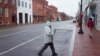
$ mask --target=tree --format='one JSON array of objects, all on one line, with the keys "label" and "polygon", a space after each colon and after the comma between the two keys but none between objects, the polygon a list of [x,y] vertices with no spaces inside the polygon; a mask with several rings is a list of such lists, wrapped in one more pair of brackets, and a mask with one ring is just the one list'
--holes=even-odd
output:
[{"label": "tree", "polygon": [[67,17],[66,13],[62,12],[61,13],[62,20],[65,20]]}]

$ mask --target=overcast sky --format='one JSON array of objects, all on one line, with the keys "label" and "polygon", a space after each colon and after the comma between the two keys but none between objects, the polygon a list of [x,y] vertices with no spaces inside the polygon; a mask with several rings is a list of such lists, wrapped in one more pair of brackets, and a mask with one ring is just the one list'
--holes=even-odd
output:
[{"label": "overcast sky", "polygon": [[78,8],[78,4],[80,0],[47,0],[49,3],[49,5],[53,5],[57,7],[58,9],[59,10],[57,11],[64,12],[69,15],[74,16],[75,16],[75,15],[77,12]]}]

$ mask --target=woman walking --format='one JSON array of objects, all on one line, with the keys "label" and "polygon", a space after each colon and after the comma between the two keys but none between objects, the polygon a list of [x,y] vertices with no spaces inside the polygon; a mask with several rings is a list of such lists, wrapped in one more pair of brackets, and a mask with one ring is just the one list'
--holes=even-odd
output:
[{"label": "woman walking", "polygon": [[93,23],[92,18],[89,18],[87,25],[89,29],[89,37],[92,38],[92,33],[94,26],[94,21]]}]

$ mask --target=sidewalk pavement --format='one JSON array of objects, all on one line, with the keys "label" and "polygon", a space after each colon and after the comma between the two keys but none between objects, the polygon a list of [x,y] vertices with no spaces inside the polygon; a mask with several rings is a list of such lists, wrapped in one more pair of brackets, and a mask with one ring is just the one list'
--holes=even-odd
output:
[{"label": "sidewalk pavement", "polygon": [[82,34],[78,34],[79,28],[79,27],[76,28],[75,41],[74,43],[73,56],[100,56],[100,31],[98,31],[95,29],[93,29],[93,35],[92,39],[89,38],[88,29],[85,25],[83,25],[83,29],[84,33],[82,36]]},{"label": "sidewalk pavement", "polygon": [[16,25],[4,26],[0,26],[0,30],[3,30],[13,28],[22,27],[30,25],[34,25],[32,24],[18,24],[20,25]]}]

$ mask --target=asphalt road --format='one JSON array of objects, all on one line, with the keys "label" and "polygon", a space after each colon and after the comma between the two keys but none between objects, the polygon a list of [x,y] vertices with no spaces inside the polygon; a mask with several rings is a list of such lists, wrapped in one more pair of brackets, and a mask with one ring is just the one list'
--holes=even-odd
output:
[{"label": "asphalt road", "polygon": [[[9,29],[0,30],[0,56],[37,56],[38,51],[40,50],[44,43],[43,42],[43,33],[45,24],[37,24],[33,25],[29,25],[23,26],[14,27],[13,29],[13,27]],[[54,44],[56,51],[58,54],[58,56],[71,56],[72,51],[73,47],[73,41],[74,43],[73,39],[74,41],[73,34],[74,30],[70,28],[74,27],[74,24],[70,24],[69,22],[69,26],[65,23],[68,23],[65,21],[63,22],[54,22],[52,23],[53,27],[53,29],[57,29],[54,39]],[[43,54],[43,56],[51,56],[52,52],[51,54],[51,51],[49,47]],[[67,29],[65,26],[67,25]]]}]

